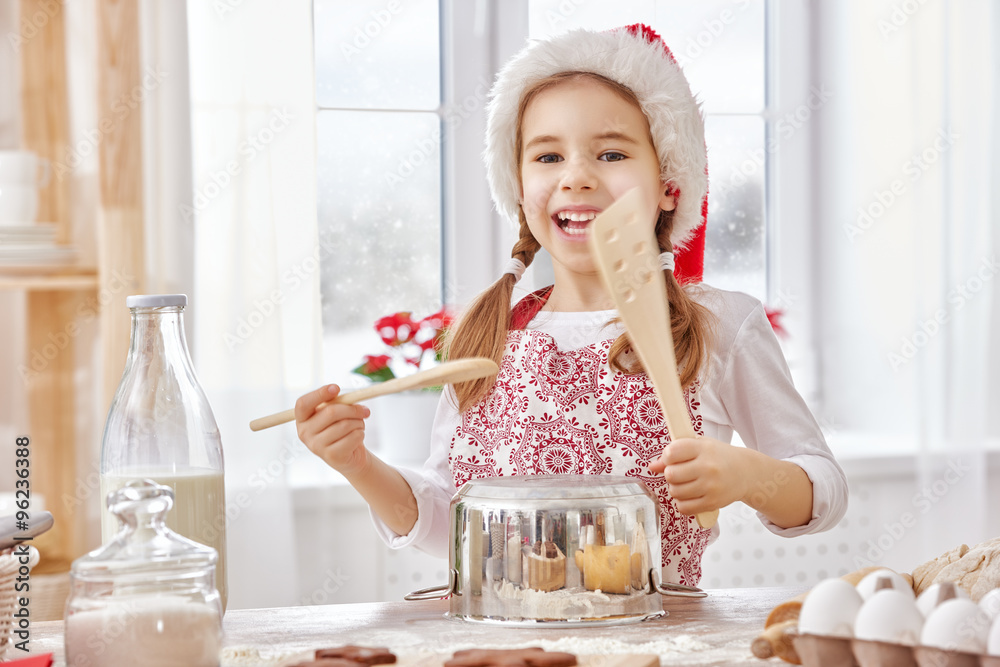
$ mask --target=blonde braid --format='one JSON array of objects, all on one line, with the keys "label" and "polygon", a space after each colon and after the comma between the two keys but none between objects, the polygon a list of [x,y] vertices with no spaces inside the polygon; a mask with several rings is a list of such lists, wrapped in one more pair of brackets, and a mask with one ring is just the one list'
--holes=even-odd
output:
[{"label": "blonde braid", "polygon": [[[511,301],[516,278],[511,274],[504,274],[472,302],[464,314],[451,329],[445,343],[445,356],[449,359],[459,359],[473,357],[486,357],[500,363],[506,346],[506,340],[511,318]],[[495,376],[454,384],[460,412],[483,400],[489,393],[495,381]],[[511,257],[520,259],[526,267],[530,265],[541,246],[531,233],[522,211],[519,216],[520,220],[520,235],[511,252]]]}]

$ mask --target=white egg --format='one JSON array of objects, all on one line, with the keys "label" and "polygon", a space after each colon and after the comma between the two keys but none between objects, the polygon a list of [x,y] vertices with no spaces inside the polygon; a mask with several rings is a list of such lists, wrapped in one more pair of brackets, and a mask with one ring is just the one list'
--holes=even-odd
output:
[{"label": "white egg", "polygon": [[926,620],[920,639],[922,644],[948,650],[962,651],[980,654],[986,651],[990,622],[985,613],[981,611],[976,603],[968,599],[957,598],[946,601],[935,607]]},{"label": "white egg", "polygon": [[1000,617],[1000,588],[995,588],[987,593],[980,599],[978,603],[981,610],[994,620]]},{"label": "white egg", "polygon": [[840,578],[830,578],[820,582],[808,594],[799,613],[798,628],[800,633],[828,636],[851,637],[853,633],[854,620],[862,604],[862,600],[854,586]]},{"label": "white egg", "polygon": [[933,584],[923,591],[916,599],[917,606],[921,613],[926,618],[939,603],[939,597],[944,589],[951,588],[954,592],[954,597],[969,599],[968,594],[960,587],[950,582]]},{"label": "white egg", "polygon": [[923,623],[923,617],[918,610],[914,599],[904,592],[892,589],[880,590],[877,595],[872,595],[863,604],[856,617],[854,630],[855,638],[910,645],[916,645],[920,637]]},{"label": "white egg", "polygon": [[989,655],[1000,656],[1000,614],[993,621],[988,640],[987,651]]},{"label": "white egg", "polygon": [[861,597],[865,600],[869,599],[876,591],[878,586],[879,580],[884,577],[888,577],[893,589],[897,590],[904,593],[908,593],[911,599],[915,599],[915,595],[910,584],[900,574],[888,569],[883,568],[874,571],[865,576],[857,585],[857,590]]}]

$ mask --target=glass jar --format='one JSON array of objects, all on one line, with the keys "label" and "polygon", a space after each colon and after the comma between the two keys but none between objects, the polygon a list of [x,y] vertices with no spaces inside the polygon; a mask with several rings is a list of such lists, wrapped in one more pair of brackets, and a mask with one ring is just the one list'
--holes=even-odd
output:
[{"label": "glass jar", "polygon": [[65,640],[66,664],[96,667],[119,667],[123,665],[167,667],[218,667],[222,640],[222,605],[215,583],[217,556],[215,550],[177,535],[165,525],[165,518],[173,503],[173,490],[150,480],[135,480],[112,492],[106,501],[111,512],[119,519],[122,529],[113,540],[73,562],[70,573],[71,588],[65,611]]},{"label": "glass jar", "polygon": [[[183,325],[183,311],[188,302],[185,294],[128,296],[126,301],[131,313],[131,342],[124,372],[108,413],[102,444],[101,461],[101,486],[102,498],[134,479],[151,479],[172,489],[174,494],[174,508],[167,521],[169,527],[181,535],[215,549],[218,554],[217,583],[225,610],[227,599],[225,502],[223,456],[220,434],[212,410],[195,374],[186,343]],[[108,543],[118,530],[117,521],[106,507],[101,509],[103,542]]]}]

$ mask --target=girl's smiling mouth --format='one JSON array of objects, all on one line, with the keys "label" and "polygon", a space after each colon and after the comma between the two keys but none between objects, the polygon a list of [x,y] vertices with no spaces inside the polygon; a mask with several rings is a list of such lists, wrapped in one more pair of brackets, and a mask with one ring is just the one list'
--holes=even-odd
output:
[{"label": "girl's smiling mouth", "polygon": [[566,209],[557,212],[552,217],[553,221],[559,228],[563,232],[571,236],[582,238],[586,234],[586,229],[590,222],[595,219],[600,212],[594,209],[582,210],[574,210]]}]

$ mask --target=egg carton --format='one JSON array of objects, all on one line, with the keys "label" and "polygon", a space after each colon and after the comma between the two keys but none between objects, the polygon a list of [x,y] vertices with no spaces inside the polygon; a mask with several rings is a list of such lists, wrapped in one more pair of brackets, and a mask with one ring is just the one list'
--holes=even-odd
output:
[{"label": "egg carton", "polygon": [[913,646],[886,642],[800,633],[792,636],[793,645],[804,667],[1000,667],[1000,656],[963,652],[927,646]]}]

